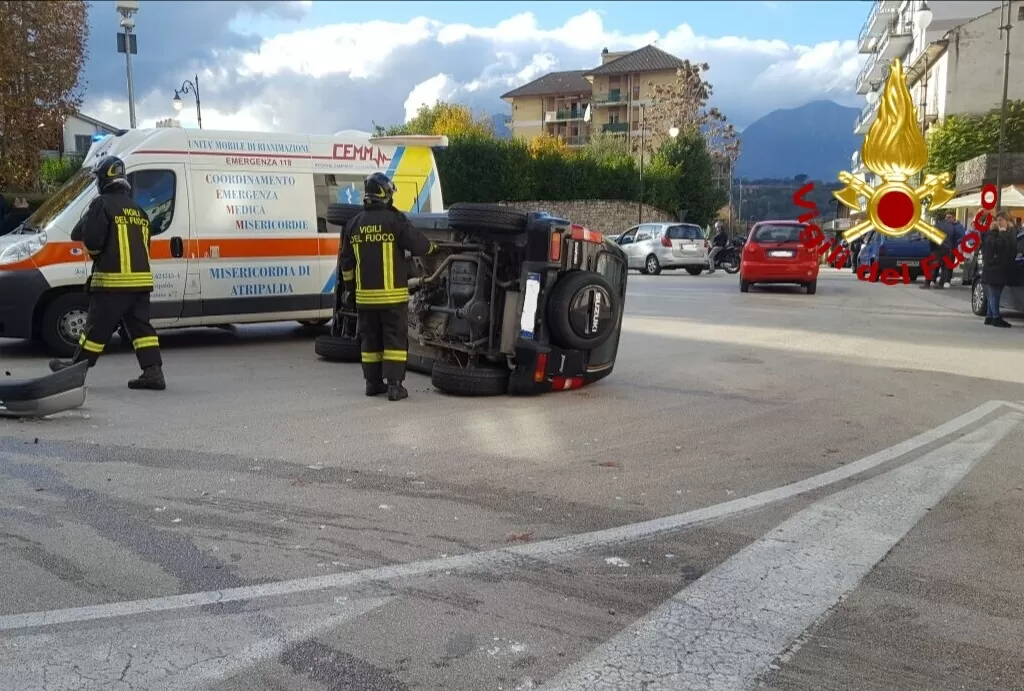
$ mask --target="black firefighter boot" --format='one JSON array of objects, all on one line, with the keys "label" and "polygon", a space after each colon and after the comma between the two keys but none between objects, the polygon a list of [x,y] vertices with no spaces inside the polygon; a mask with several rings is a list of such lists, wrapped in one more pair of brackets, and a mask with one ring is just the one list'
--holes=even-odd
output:
[{"label": "black firefighter boot", "polygon": [[161,391],[167,388],[161,365],[153,365],[143,369],[140,376],[128,382],[128,388],[135,390],[150,390]]},{"label": "black firefighter boot", "polygon": [[51,359],[48,364],[48,366],[51,372],[56,373],[72,367],[76,362],[69,360]]},{"label": "black firefighter boot", "polygon": [[398,401],[409,397],[408,391],[404,387],[401,380],[388,380],[387,391],[387,397],[388,401]]},{"label": "black firefighter boot", "polygon": [[388,392],[388,388],[382,379],[367,379],[365,383],[365,395],[372,397]]}]

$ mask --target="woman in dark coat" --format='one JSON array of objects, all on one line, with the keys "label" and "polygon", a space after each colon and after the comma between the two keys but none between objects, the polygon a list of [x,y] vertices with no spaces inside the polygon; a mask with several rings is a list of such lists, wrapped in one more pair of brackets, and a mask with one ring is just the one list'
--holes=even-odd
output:
[{"label": "woman in dark coat", "polygon": [[1012,219],[1007,212],[1002,211],[996,216],[995,225],[983,234],[981,250],[983,263],[981,281],[985,291],[987,303],[987,313],[984,324],[1007,328],[1012,325],[1002,318],[1000,310],[1000,299],[1005,286],[1012,283],[1016,267],[1015,261],[1018,250]]}]

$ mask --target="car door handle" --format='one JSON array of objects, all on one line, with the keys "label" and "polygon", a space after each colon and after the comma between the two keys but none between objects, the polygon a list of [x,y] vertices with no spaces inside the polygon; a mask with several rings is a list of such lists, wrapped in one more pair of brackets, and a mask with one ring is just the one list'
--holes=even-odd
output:
[{"label": "car door handle", "polygon": [[170,253],[173,258],[182,258],[184,255],[184,243],[182,238],[175,236],[170,239]]}]

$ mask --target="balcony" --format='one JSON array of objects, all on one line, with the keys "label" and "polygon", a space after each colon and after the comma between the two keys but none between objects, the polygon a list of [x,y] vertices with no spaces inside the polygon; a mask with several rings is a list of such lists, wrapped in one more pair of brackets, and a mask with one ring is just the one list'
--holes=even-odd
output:
[{"label": "balcony", "polygon": [[588,142],[589,137],[580,135],[578,136],[571,136],[564,139],[566,145],[570,147],[578,147],[585,146]]},{"label": "balcony", "polygon": [[592,104],[597,106],[608,105],[617,105],[623,102],[622,94],[620,90],[611,90],[606,94],[595,94],[591,100]]},{"label": "balcony", "polygon": [[858,36],[858,50],[862,53],[869,53],[874,51],[874,47],[901,4],[898,0],[881,1],[877,0],[872,5],[871,11]]},{"label": "balcony", "polygon": [[545,122],[561,122],[575,120],[582,120],[585,111],[585,107],[584,110],[579,110],[565,109],[545,112]]},{"label": "balcony", "polygon": [[873,104],[871,103],[866,104],[859,115],[855,123],[854,133],[860,135],[866,134],[877,116],[878,108],[878,102]]},{"label": "balcony", "polygon": [[610,123],[602,125],[602,132],[609,133],[624,133],[629,131],[629,123],[616,122],[618,123]]},{"label": "balcony", "polygon": [[876,47],[856,80],[856,93],[865,94],[872,90],[872,83],[884,80],[888,73],[888,67],[894,58],[905,58],[907,53],[913,47],[913,23],[910,17],[896,19],[890,23],[886,31],[877,42]]}]

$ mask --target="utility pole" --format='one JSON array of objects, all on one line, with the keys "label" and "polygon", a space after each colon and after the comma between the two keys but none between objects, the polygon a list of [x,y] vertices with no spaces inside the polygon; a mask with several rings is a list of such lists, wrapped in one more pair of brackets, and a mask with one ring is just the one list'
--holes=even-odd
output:
[{"label": "utility pole", "polygon": [[640,150],[639,173],[639,189],[638,212],[638,224],[642,224],[643,204],[644,182],[643,174],[644,170],[645,144],[645,128],[646,124],[645,105],[641,103],[640,108],[641,115],[640,124]]},{"label": "utility pole", "polygon": [[742,213],[743,191],[743,184],[741,179],[738,184],[738,209],[737,214],[739,223],[742,227]]},{"label": "utility pole", "polygon": [[[1005,41],[1000,128],[998,158],[996,170],[996,209],[1000,209],[1001,205],[1002,179],[1002,169],[1005,155],[1006,139],[1006,126],[1008,106],[1008,86],[1009,82],[1008,75],[1010,63],[1010,32],[1012,28],[1012,0],[1007,0],[1001,7],[1001,18],[1005,19],[1000,27],[1001,36],[1005,36]],[[1005,11],[1005,17],[1002,17],[1002,11]]]}]

